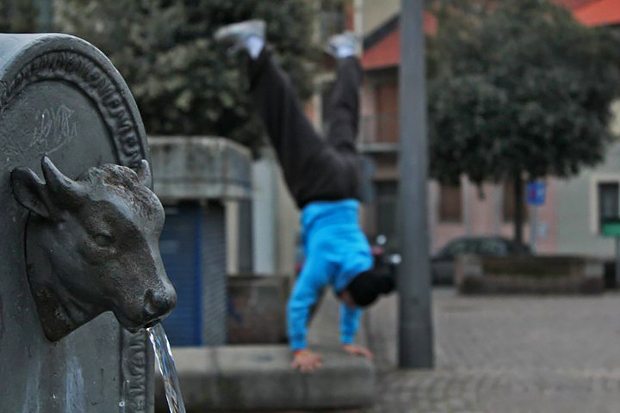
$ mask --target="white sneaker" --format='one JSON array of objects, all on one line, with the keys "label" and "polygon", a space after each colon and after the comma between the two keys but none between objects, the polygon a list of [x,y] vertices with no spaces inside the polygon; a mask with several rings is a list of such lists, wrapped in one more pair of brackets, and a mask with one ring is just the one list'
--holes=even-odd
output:
[{"label": "white sneaker", "polygon": [[230,53],[235,53],[244,48],[248,40],[254,36],[264,42],[265,36],[265,22],[262,20],[254,19],[227,25],[220,28],[214,33],[214,40],[227,46]]},{"label": "white sneaker", "polygon": [[352,32],[348,31],[330,37],[327,45],[325,49],[326,52],[336,58],[342,58],[359,55],[361,51],[360,42],[356,34]]}]

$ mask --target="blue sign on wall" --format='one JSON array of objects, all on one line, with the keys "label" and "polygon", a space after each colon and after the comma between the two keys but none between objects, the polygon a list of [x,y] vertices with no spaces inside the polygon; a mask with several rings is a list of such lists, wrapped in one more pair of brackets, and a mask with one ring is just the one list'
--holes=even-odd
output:
[{"label": "blue sign on wall", "polygon": [[544,205],[545,201],[546,191],[546,187],[545,182],[541,181],[534,181],[527,184],[527,200],[528,204],[535,206],[539,206]]}]

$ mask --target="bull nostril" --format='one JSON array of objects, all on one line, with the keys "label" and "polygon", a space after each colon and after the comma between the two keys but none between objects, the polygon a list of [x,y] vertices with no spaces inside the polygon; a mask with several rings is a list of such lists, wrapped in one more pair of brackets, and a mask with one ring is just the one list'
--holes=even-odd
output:
[{"label": "bull nostril", "polygon": [[174,305],[175,298],[168,295],[166,291],[155,291],[150,289],[145,293],[144,304],[144,309],[146,314],[150,316],[159,316],[164,314],[171,310]]}]

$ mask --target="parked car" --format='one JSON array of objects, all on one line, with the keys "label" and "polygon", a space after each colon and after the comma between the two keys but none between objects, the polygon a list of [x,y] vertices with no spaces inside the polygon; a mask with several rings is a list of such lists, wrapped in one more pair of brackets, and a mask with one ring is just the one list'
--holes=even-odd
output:
[{"label": "parked car", "polygon": [[434,255],[431,260],[431,270],[432,282],[437,285],[444,284],[450,284],[454,283],[455,262],[456,257],[463,254],[472,254],[485,256],[531,255],[531,250],[528,245],[520,244],[514,241],[500,237],[491,236],[489,237],[462,237],[454,239],[449,242]]}]

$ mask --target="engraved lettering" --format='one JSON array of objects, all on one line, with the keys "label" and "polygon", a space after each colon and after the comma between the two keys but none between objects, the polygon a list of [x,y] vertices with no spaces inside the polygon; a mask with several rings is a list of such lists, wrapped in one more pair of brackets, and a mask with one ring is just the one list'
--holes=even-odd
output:
[{"label": "engraved lettering", "polygon": [[77,123],[71,119],[74,113],[73,110],[64,105],[60,105],[57,109],[45,109],[39,112],[34,120],[40,122],[34,129],[33,139],[30,144],[30,147],[39,145],[47,153],[51,153],[77,137]]},{"label": "engraved lettering", "polygon": [[[4,112],[11,100],[30,84],[44,80],[63,80],[74,84],[91,98],[98,107],[117,150],[120,164],[131,165],[145,156],[139,137],[141,134],[125,97],[116,81],[92,59],[76,52],[70,51],[62,52],[49,52],[34,59],[20,71],[5,89],[0,92],[0,113]],[[34,139],[39,145],[41,139],[53,130],[59,130],[55,142],[72,136],[73,130],[69,120],[69,113],[49,112],[50,121],[39,120]],[[53,129],[54,121],[60,129]]]}]

